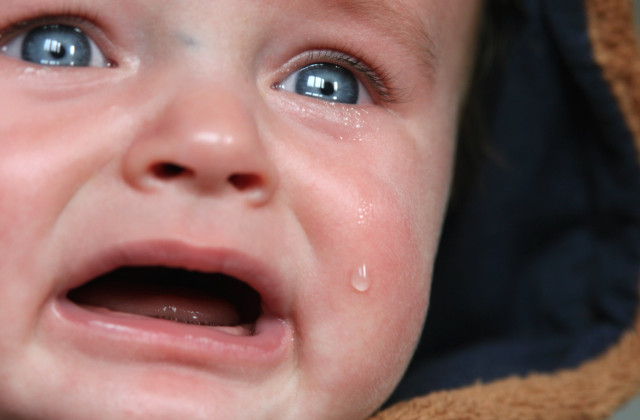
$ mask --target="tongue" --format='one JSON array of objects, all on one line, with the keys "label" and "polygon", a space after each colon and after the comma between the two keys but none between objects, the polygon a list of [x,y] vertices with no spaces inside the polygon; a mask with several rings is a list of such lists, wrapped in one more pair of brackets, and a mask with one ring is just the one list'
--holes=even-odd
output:
[{"label": "tongue", "polygon": [[106,308],[113,311],[164,319],[190,324],[213,326],[235,326],[243,322],[234,304],[220,294],[221,283],[231,280],[220,275],[214,275],[175,269],[130,267],[117,270],[101,277],[69,293],[69,298],[79,304]]}]

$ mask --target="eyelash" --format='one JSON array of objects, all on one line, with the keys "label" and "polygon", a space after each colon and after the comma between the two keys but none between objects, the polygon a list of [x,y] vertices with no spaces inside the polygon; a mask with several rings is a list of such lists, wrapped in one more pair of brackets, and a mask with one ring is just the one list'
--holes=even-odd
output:
[{"label": "eyelash", "polygon": [[321,62],[330,62],[337,65],[345,65],[350,69],[363,77],[380,100],[387,103],[396,103],[401,101],[401,96],[396,88],[394,88],[393,79],[389,73],[383,70],[380,66],[370,65],[363,60],[359,58],[359,54],[351,55],[341,51],[347,51],[350,49],[344,48],[339,49],[330,49],[324,50],[316,49],[305,52],[302,57],[302,63],[298,63],[299,68],[303,68],[309,65]]},{"label": "eyelash", "polygon": [[114,68],[119,64],[108,56],[109,50],[109,44],[104,35],[101,35],[98,25],[94,23],[98,20],[97,16],[81,8],[75,9],[64,9],[59,13],[51,13],[51,10],[39,14],[37,7],[25,17],[0,22],[0,43],[8,42],[20,34],[40,26],[56,24],[66,25],[79,28],[81,30],[95,42],[106,57],[107,67]]},{"label": "eyelash", "polygon": [[18,32],[23,31],[27,28],[42,25],[58,23],[73,25],[80,27],[91,25],[98,19],[98,15],[80,7],[73,8],[69,7],[63,8],[57,12],[53,13],[49,10],[40,10],[37,6],[19,19],[15,19],[6,18],[6,21],[0,21],[0,41],[6,38],[11,38]]}]

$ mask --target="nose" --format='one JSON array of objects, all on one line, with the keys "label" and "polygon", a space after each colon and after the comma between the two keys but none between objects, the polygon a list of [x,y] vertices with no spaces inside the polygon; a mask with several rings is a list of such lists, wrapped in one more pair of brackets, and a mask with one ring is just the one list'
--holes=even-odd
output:
[{"label": "nose", "polygon": [[189,194],[227,196],[237,197],[254,206],[263,205],[271,199],[278,184],[278,174],[275,166],[268,156],[257,127],[254,114],[238,96],[228,92],[199,89],[193,89],[189,92],[183,91],[152,117],[129,147],[123,161],[124,179],[135,188],[148,191],[176,188]]}]

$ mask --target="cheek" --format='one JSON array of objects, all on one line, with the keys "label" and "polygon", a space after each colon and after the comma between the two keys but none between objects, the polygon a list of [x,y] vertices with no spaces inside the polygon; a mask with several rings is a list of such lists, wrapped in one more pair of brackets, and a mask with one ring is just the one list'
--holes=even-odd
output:
[{"label": "cheek", "polygon": [[[0,121],[0,197],[11,197],[0,201],[0,247],[4,260],[10,262],[0,267],[0,297],[12,297],[5,307],[18,311],[35,310],[49,291],[45,285],[33,284],[39,281],[46,282],[53,267],[57,266],[60,250],[52,243],[60,217],[75,194],[85,186],[93,172],[104,166],[116,150],[117,142],[108,140],[117,138],[118,122],[106,101],[94,100],[90,104],[74,105],[73,100],[60,104],[44,102],[18,91],[14,91],[0,83],[11,94],[0,98],[0,107],[3,111],[3,117]],[[27,323],[29,317],[22,313],[15,317]],[[105,128],[97,132],[96,127]],[[23,303],[16,305],[17,300]]]},{"label": "cheek", "polygon": [[[368,288],[363,278],[368,278],[373,285],[375,277],[383,279],[377,287],[395,287],[400,272],[407,278],[419,277],[426,283],[433,260],[448,196],[453,148],[452,134],[446,131],[422,130],[422,137],[411,133],[395,120],[377,122],[375,130],[359,130],[354,134],[345,129],[339,140],[304,136],[313,146],[306,150],[300,145],[297,150],[286,150],[281,158],[289,157],[283,166],[283,186],[315,257],[315,263],[323,265],[322,269],[344,269],[343,276],[352,280],[345,283],[358,291]],[[342,140],[355,137],[359,140]]]},{"label": "cheek", "polygon": [[308,376],[318,389],[331,389],[330,398],[348,403],[354,396],[349,390],[357,390],[359,400],[372,405],[379,404],[393,388],[408,363],[421,330],[427,305],[432,267],[448,192],[453,141],[448,133],[438,133],[443,137],[428,143],[430,133],[425,129],[424,139],[411,134],[400,125],[376,123],[377,130],[343,133],[343,137],[314,139],[313,152],[288,151],[287,156],[303,156],[285,166],[282,181],[301,225],[312,252],[311,270],[305,276],[301,299],[305,304],[305,313],[299,315],[302,363],[312,364]]},{"label": "cheek", "polygon": [[123,148],[131,130],[133,116],[127,114],[123,107],[113,106],[131,96],[120,90],[74,98],[65,98],[64,91],[45,99],[22,88],[11,89],[0,81],[0,89],[7,89],[10,95],[0,98],[0,108],[4,116],[0,121],[0,196],[13,198],[0,201],[0,223],[20,221],[13,224],[21,227],[20,237],[26,237],[26,229],[33,229],[35,234],[43,235],[50,229],[75,193],[87,183],[93,174],[99,171],[112,161]]}]

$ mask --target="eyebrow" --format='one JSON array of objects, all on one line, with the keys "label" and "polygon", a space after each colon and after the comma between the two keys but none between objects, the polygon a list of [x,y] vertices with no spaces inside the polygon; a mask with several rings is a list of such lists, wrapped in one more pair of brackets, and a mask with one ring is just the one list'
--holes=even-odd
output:
[{"label": "eyebrow", "polygon": [[427,67],[431,72],[435,72],[437,62],[436,45],[429,31],[429,25],[415,13],[404,7],[398,2],[389,3],[383,0],[352,0],[346,1],[338,0],[329,3],[330,11],[341,12],[347,16],[363,22],[378,32],[407,47],[416,57],[419,63]]}]

